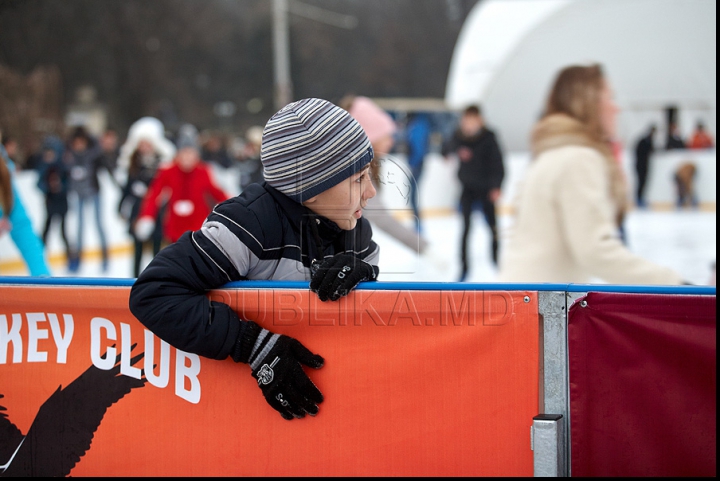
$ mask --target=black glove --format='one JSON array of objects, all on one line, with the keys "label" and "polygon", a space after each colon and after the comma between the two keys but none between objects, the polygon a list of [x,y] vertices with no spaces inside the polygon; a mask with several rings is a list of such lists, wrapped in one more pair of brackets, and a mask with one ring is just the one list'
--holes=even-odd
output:
[{"label": "black glove", "polygon": [[325,360],[319,355],[313,354],[298,341],[288,336],[276,334],[262,328],[253,321],[244,321],[240,335],[232,356],[235,361],[251,364],[252,375],[256,378],[266,400],[284,419],[302,418],[307,414],[316,415],[319,409],[317,405],[323,401],[323,395],[305,373],[301,364],[317,369],[323,366]]},{"label": "black glove", "polygon": [[344,254],[338,254],[319,263],[313,263],[311,270],[312,275],[310,285],[311,291],[316,292],[321,301],[336,300],[346,295],[362,281],[376,280],[379,271],[378,267],[370,264],[352,255]]}]

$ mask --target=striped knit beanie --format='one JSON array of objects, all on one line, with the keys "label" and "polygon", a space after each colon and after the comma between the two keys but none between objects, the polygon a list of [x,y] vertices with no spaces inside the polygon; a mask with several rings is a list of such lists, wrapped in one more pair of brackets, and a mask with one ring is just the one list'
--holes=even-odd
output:
[{"label": "striped knit beanie", "polygon": [[362,127],[347,111],[325,100],[314,98],[309,98],[290,103],[271,117],[263,131],[261,150],[261,160],[264,170],[264,178],[267,183],[292,199],[301,203],[336,185],[364,168],[373,158],[372,147]]}]

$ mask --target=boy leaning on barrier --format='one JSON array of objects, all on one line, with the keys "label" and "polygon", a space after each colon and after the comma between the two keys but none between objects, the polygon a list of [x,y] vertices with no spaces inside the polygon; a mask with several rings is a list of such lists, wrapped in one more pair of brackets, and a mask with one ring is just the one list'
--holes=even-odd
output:
[{"label": "boy leaning on barrier", "polygon": [[225,359],[229,356],[235,361],[249,364],[267,402],[286,419],[316,414],[323,396],[301,367],[321,368],[324,362],[322,356],[312,353],[296,339],[267,331],[253,321],[243,320],[226,304],[208,299],[206,293],[231,281],[248,280],[307,280],[322,301],[337,300],[363,281],[376,280],[378,273],[379,246],[372,240],[371,226],[362,216],[362,209],[376,193],[368,174],[374,151],[361,126],[343,109],[325,100],[312,98],[290,103],[272,116],[264,128],[261,153],[265,182],[248,186],[240,195],[216,205],[199,230],[186,232],[178,241],[161,250],[140,275],[130,291],[129,306],[134,316],[157,336],[179,349],[213,359]]}]

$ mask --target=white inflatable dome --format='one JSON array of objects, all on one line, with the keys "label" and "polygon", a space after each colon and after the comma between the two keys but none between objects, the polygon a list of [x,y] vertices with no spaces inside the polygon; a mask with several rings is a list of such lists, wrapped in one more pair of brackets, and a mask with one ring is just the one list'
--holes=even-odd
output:
[{"label": "white inflatable dome", "polygon": [[716,134],[716,0],[481,0],[469,14],[459,36],[453,55],[447,80],[445,102],[451,108],[459,110],[472,103],[481,103],[489,124],[496,129],[505,148],[511,151],[527,151],[530,128],[542,111],[544,101],[556,73],[569,64],[601,63],[614,88],[617,102],[621,109],[619,130],[620,140],[629,146],[651,122],[657,123],[662,138],[666,124],[665,108],[677,106],[679,126],[683,135],[688,137],[698,120],[703,120],[709,132]]}]

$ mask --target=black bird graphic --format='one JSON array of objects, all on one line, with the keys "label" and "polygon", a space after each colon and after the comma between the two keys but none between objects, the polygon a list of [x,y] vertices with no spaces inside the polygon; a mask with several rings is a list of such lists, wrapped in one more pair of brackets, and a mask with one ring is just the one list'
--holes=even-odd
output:
[{"label": "black bird graphic", "polygon": [[[4,406],[0,405],[0,467],[0,476],[67,476],[83,455],[89,450],[94,435],[108,408],[136,388],[143,387],[147,381],[143,372],[140,380],[120,374],[119,354],[112,370],[102,370],[92,365],[64,389],[60,386],[41,406],[26,436],[9,420]],[[145,354],[141,353],[130,360],[130,365],[136,364]]]}]

